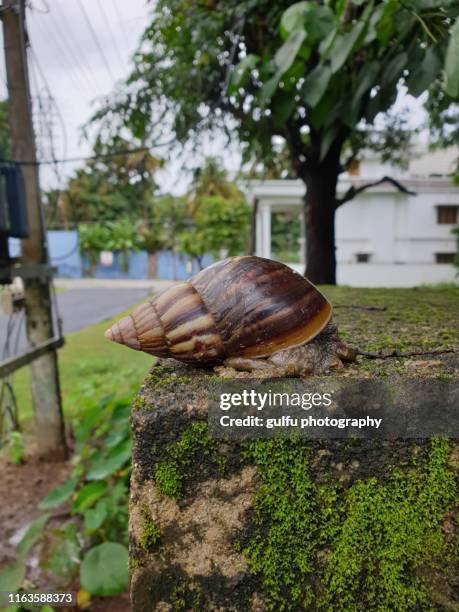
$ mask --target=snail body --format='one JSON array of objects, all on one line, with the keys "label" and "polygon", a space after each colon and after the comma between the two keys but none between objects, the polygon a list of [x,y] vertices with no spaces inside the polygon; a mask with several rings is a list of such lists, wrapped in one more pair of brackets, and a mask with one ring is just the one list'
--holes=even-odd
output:
[{"label": "snail body", "polygon": [[174,285],[133,310],[130,314],[113,325],[105,334],[108,339],[159,357],[173,358],[186,363],[213,366],[232,363],[239,369],[249,369],[248,364],[257,359],[257,368],[262,365],[259,361],[281,356],[288,350],[311,343],[329,324],[332,313],[331,304],[313,284],[284,264],[255,256],[232,257],[211,265],[187,281]]}]

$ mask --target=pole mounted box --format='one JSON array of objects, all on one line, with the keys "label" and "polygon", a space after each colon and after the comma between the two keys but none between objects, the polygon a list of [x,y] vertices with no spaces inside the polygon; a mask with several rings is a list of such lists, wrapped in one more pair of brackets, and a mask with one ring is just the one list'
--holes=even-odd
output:
[{"label": "pole mounted box", "polygon": [[16,163],[5,163],[0,163],[0,231],[9,237],[22,238],[26,238],[29,236],[28,229],[25,190],[21,166]]}]

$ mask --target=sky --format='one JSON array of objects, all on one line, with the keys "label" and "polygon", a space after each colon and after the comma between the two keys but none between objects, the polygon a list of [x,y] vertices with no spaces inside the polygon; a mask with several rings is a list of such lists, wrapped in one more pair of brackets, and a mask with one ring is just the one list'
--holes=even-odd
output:
[{"label": "sky", "polygon": [[[31,44],[29,55],[29,69],[34,107],[34,120],[38,151],[40,159],[78,157],[90,155],[92,146],[82,138],[81,128],[97,107],[97,101],[112,91],[117,81],[124,79],[130,72],[130,61],[149,19],[149,3],[144,0],[28,0],[27,28]],[[157,178],[161,192],[181,193],[186,189],[190,175],[187,170],[201,160],[192,152],[175,158]],[[207,141],[203,153],[220,156],[230,171],[236,171],[240,163],[237,145],[229,146],[219,137]],[[64,186],[66,179],[81,163],[59,164],[57,170],[51,166],[42,166],[40,173],[41,185],[45,188]],[[413,116],[417,122],[421,112],[419,103],[409,97],[399,101],[400,106],[408,104],[413,108]],[[0,63],[0,85],[2,97],[6,97],[6,73],[3,57]],[[55,145],[54,152],[50,149],[49,128],[50,124]],[[56,104],[50,107],[49,91]]]}]

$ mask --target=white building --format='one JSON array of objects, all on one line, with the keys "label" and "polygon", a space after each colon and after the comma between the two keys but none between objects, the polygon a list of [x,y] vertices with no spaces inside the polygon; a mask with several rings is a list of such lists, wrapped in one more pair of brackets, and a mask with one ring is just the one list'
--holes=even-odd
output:
[{"label": "white building", "polygon": [[[450,232],[459,221],[459,187],[454,185],[449,175],[459,150],[450,149],[431,153],[418,154],[405,171],[382,164],[374,157],[368,156],[352,174],[343,174],[338,185],[339,194],[344,194],[351,185],[358,187],[388,175],[396,179],[416,195],[403,194],[387,182],[364,192],[338,209],[336,217],[337,257],[337,283],[355,286],[407,287],[423,284],[457,282],[457,271],[451,262],[457,250],[457,238]],[[256,223],[256,255],[276,259],[272,248],[271,231],[273,214],[295,215],[301,225],[304,188],[303,182],[295,180],[250,181],[247,191],[250,201],[258,200]],[[304,270],[302,239],[299,239],[297,261],[288,264],[300,271]]]}]

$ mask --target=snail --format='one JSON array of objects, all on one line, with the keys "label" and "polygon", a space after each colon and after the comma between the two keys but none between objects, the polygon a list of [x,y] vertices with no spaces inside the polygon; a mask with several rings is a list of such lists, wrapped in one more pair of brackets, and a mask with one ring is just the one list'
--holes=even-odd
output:
[{"label": "snail", "polygon": [[282,263],[254,256],[239,256],[216,262],[188,280],[172,286],[136,308],[104,333],[108,339],[159,357],[168,357],[193,365],[214,367],[223,376],[236,375],[236,371],[249,372],[256,376],[301,376],[326,373],[332,368],[342,367],[342,361],[355,361],[356,351],[340,342],[336,327],[331,323],[332,309],[330,302],[311,282]]}]

